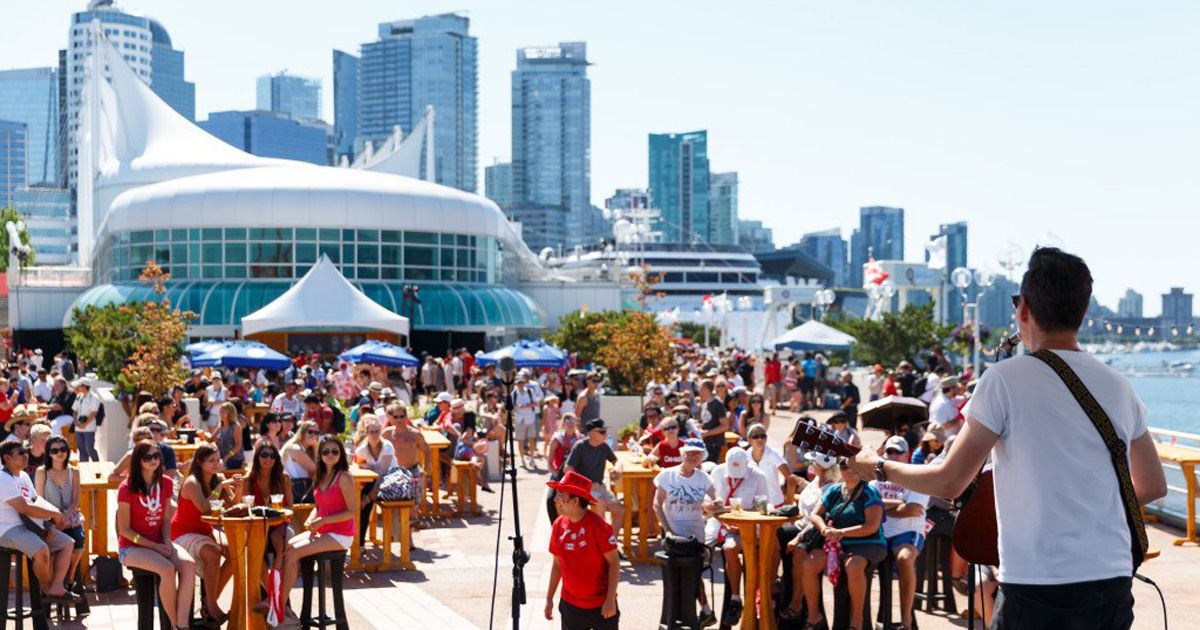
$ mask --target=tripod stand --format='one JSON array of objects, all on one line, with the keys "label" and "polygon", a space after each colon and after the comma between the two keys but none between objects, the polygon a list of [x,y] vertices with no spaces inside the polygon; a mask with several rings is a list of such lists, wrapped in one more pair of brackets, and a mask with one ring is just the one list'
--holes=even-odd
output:
[{"label": "tripod stand", "polygon": [[524,568],[531,557],[524,548],[520,522],[514,435],[515,431],[513,415],[515,401],[511,395],[515,377],[515,360],[511,357],[505,357],[500,360],[499,364],[505,389],[505,406],[506,452],[504,466],[504,474],[507,478],[503,483],[511,483],[514,524],[514,535],[508,538],[513,542],[512,561],[512,577],[511,610],[514,630],[519,630],[520,607],[526,604],[526,592],[524,574]]}]

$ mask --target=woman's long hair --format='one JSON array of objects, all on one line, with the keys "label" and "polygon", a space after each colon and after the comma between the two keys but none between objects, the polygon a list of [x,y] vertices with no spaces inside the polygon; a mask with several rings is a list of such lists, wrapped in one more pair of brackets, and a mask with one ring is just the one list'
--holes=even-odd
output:
[{"label": "woman's long hair", "polygon": [[269,490],[266,494],[281,494],[288,490],[285,483],[282,461],[278,449],[271,443],[267,441],[260,441],[255,447],[252,461],[250,465],[248,477],[252,488],[259,487],[262,470],[259,457],[263,451],[273,452],[276,456],[274,464],[270,467],[268,483]]},{"label": "woman's long hair", "polygon": [[[318,453],[316,479],[318,484],[325,480],[327,474],[350,470],[347,455],[343,446],[336,436],[330,435],[321,436],[317,449]],[[334,465],[332,470],[328,470],[324,459],[319,453],[325,448],[326,444],[331,444],[337,447],[339,455],[338,462]]]},{"label": "woman's long hair", "polygon": [[264,414],[260,421],[258,432],[260,436],[265,436],[269,435],[269,423],[274,420],[280,420],[280,430],[282,431],[282,417],[274,412],[269,412]]},{"label": "woman's long hair", "polygon": [[[190,462],[187,474],[198,482],[203,496],[208,497],[212,491],[204,477],[202,464],[205,460],[214,455],[219,458],[220,454],[216,446],[210,443],[203,443],[198,446]],[[219,476],[219,472],[214,477]]]},{"label": "woman's long hair", "polygon": [[319,461],[319,458],[305,443],[309,435],[318,433],[319,429],[316,423],[312,421],[301,421],[296,426],[294,434],[283,446],[281,450],[281,454],[289,452],[293,445],[300,445],[314,461]]},{"label": "woman's long hair", "polygon": [[[220,426],[222,428],[229,426],[234,426],[236,423],[238,415],[235,405],[231,402],[221,402],[218,408],[219,412]],[[228,417],[228,423],[226,420]]]},{"label": "woman's long hair", "polygon": [[[141,440],[136,443],[133,450],[128,478],[130,490],[135,494],[148,495],[152,489],[161,482],[163,475],[163,463],[161,459],[161,450],[157,443],[151,440]],[[155,468],[151,481],[148,485],[144,479],[141,466],[144,459],[152,452],[157,452],[160,456],[159,465]]]},{"label": "woman's long hair", "polygon": [[43,470],[49,471],[54,468],[54,461],[50,451],[56,444],[61,445],[66,451],[67,457],[64,457],[62,469],[70,469],[70,449],[69,444],[66,439],[60,436],[53,436],[48,438],[45,444],[45,455],[44,462],[42,466]]}]

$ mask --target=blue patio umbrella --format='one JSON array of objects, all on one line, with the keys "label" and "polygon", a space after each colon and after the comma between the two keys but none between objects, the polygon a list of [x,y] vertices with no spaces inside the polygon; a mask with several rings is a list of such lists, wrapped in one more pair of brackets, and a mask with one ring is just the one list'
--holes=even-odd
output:
[{"label": "blue patio umbrella", "polygon": [[536,341],[522,340],[503,348],[481,355],[477,359],[477,363],[484,366],[498,363],[503,357],[510,356],[515,360],[517,368],[560,368],[565,366],[567,362],[567,354],[562,350],[541,340]]},{"label": "blue patio umbrella", "polygon": [[369,340],[339,355],[339,359],[353,363],[361,363],[397,367],[417,367],[421,362],[402,348],[386,342],[375,340]]},{"label": "blue patio umbrella", "polygon": [[202,354],[222,348],[226,342],[218,340],[209,339],[189,344],[185,346],[185,350],[188,354],[190,359],[194,359]]},{"label": "blue patio umbrella", "polygon": [[195,357],[192,361],[193,367],[253,368],[272,370],[284,370],[291,364],[291,360],[286,356],[258,342],[224,342],[221,347]]}]

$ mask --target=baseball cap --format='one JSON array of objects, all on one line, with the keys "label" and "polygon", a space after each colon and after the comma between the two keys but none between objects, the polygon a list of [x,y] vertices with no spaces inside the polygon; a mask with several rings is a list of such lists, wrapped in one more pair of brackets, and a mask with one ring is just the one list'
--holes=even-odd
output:
[{"label": "baseball cap", "polygon": [[908,452],[908,445],[906,440],[900,436],[892,436],[886,440],[884,447],[885,452],[893,450],[896,450],[903,454]]},{"label": "baseball cap", "polygon": [[452,398],[450,394],[446,392],[441,392],[435,396],[434,401],[436,403],[448,402],[446,403],[452,402]]},{"label": "baseball cap", "polygon": [[681,453],[694,452],[708,452],[702,440],[695,438],[689,438],[683,442],[683,444],[680,448]]},{"label": "baseball cap", "polygon": [[749,465],[749,455],[744,449],[735,446],[729,449],[726,454],[726,469],[730,478],[737,479],[741,479],[746,476]]}]

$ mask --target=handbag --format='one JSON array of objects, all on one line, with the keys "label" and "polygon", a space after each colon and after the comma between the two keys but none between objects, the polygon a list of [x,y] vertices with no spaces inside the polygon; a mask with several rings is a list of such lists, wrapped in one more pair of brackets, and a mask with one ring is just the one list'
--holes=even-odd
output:
[{"label": "handbag", "polygon": [[415,500],[419,487],[420,479],[404,468],[393,467],[378,481],[378,496],[381,501],[404,501]]},{"label": "handbag", "polygon": [[[799,534],[801,542],[799,546],[806,551],[810,551],[824,547],[825,542],[825,538],[810,520]],[[862,492],[866,481],[860,481],[859,485],[849,498],[836,507],[828,516],[828,520],[831,521],[845,509],[845,507],[854,502]]]},{"label": "handbag", "polygon": [[685,537],[671,534],[665,534],[663,540],[664,551],[669,557],[680,558],[687,558],[702,557],[706,548],[703,542],[697,540],[695,536],[690,535]]}]

